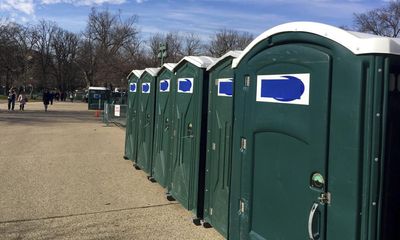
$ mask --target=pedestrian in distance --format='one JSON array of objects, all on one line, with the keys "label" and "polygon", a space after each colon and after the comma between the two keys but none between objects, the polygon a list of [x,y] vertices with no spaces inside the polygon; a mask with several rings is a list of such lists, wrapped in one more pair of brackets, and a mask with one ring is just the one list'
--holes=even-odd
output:
[{"label": "pedestrian in distance", "polygon": [[61,101],[65,101],[65,93],[63,90],[60,94]]},{"label": "pedestrian in distance", "polygon": [[69,98],[72,103],[74,99],[73,92],[70,92],[69,94]]},{"label": "pedestrian in distance", "polygon": [[9,112],[10,110],[14,111],[16,98],[16,93],[14,89],[15,88],[11,88],[9,91],[8,100],[8,108]]},{"label": "pedestrian in distance", "polygon": [[45,110],[45,112],[47,112],[49,103],[50,102],[50,98],[49,91],[46,89],[44,89],[43,94],[43,102]]},{"label": "pedestrian in distance", "polygon": [[49,93],[50,106],[51,105],[53,105],[54,94],[51,90]]},{"label": "pedestrian in distance", "polygon": [[17,100],[20,104],[20,111],[24,111],[24,107],[27,101],[27,98],[25,92],[22,91],[19,95]]}]

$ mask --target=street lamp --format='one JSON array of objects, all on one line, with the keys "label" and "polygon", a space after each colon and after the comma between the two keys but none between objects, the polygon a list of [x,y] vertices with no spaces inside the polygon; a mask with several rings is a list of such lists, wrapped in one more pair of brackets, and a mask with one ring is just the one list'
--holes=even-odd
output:
[{"label": "street lamp", "polygon": [[159,52],[157,56],[161,61],[161,65],[159,66],[162,66],[164,62],[164,58],[168,57],[167,56],[167,46],[166,42],[164,45],[164,43],[160,43],[159,46]]}]

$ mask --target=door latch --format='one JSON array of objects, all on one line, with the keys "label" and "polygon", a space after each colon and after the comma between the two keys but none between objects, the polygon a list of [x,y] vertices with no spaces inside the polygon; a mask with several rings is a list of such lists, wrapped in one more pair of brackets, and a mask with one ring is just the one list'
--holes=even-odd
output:
[{"label": "door latch", "polygon": [[249,75],[246,75],[244,79],[244,86],[246,87],[250,87],[250,82],[251,80]]},{"label": "door latch", "polygon": [[239,208],[240,214],[243,214],[245,210],[245,204],[243,200],[241,199],[240,198],[239,204]]},{"label": "door latch", "polygon": [[243,152],[247,149],[247,139],[245,138],[241,138],[240,145],[240,151]]},{"label": "door latch", "polygon": [[323,193],[321,193],[319,198],[318,196],[318,199],[321,205],[329,204],[327,205],[331,204],[331,193],[327,192]]}]

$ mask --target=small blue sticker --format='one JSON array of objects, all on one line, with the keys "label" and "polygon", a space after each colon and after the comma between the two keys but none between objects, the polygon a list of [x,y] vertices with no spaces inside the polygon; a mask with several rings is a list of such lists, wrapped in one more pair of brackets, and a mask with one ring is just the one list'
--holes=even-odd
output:
[{"label": "small blue sticker", "polygon": [[136,84],[136,83],[130,83],[130,92],[136,92],[136,87],[137,89]]},{"label": "small blue sticker", "polygon": [[160,83],[160,92],[169,92],[170,90],[170,80],[168,79],[163,79],[165,80],[161,80]]},{"label": "small blue sticker", "polygon": [[226,78],[228,79],[218,79],[218,96],[232,97],[233,93],[233,81],[234,80]]},{"label": "small blue sticker", "polygon": [[193,78],[179,78],[178,81],[178,92],[183,93],[193,93]]},{"label": "small blue sticker", "polygon": [[142,93],[150,93],[150,83],[142,83]]}]

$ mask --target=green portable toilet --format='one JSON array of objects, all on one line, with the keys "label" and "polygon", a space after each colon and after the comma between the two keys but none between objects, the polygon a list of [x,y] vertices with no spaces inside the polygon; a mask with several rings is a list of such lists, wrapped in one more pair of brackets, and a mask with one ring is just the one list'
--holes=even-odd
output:
[{"label": "green portable toilet", "polygon": [[173,76],[173,68],[177,65],[173,63],[165,63],[161,68],[157,75],[156,90],[155,116],[154,127],[153,156],[152,177],[162,186],[166,188],[169,182],[171,156],[170,154],[171,132],[172,126],[171,128],[172,103],[171,80]]},{"label": "green portable toilet", "polygon": [[233,112],[233,77],[232,60],[240,55],[241,51],[229,51],[208,67],[209,76],[210,82],[208,100],[208,109],[207,154],[206,162],[205,183],[204,214],[204,222],[210,224],[226,238],[228,234],[229,192],[230,186],[232,138]]},{"label": "green portable toilet", "polygon": [[125,147],[125,152],[124,159],[129,160],[136,161],[137,147],[137,134],[138,116],[137,112],[138,106],[138,98],[139,94],[138,87],[138,80],[141,75],[145,70],[134,70],[127,76],[128,82],[128,103],[127,120],[126,124]]},{"label": "green portable toilet", "polygon": [[102,87],[89,87],[88,90],[88,109],[91,110],[103,110],[104,108],[104,103],[108,101],[111,92],[108,88]]},{"label": "green portable toilet", "polygon": [[278,26],[267,31],[255,39],[233,63],[235,69],[234,124],[229,239],[279,239],[283,240],[304,239],[355,240],[377,240],[400,239],[400,192],[397,185],[400,181],[400,149],[399,106],[400,40],[353,32],[322,24],[307,22],[296,22]]},{"label": "green portable toilet", "polygon": [[160,68],[146,68],[142,74],[139,79],[139,88],[140,94],[138,102],[139,102],[138,109],[139,114],[138,133],[138,143],[137,148],[138,148],[136,165],[151,176],[152,162],[153,133],[154,131],[154,116],[156,81],[156,77],[158,72]]},{"label": "green portable toilet", "polygon": [[173,139],[171,169],[171,181],[168,189],[170,194],[186,208],[195,214],[194,223],[199,224],[203,214],[204,192],[204,167],[206,158],[207,106],[209,80],[206,68],[216,60],[215,58],[200,56],[186,56],[174,68],[174,76],[171,90],[173,91],[173,123],[172,121],[173,131],[172,135]]}]

